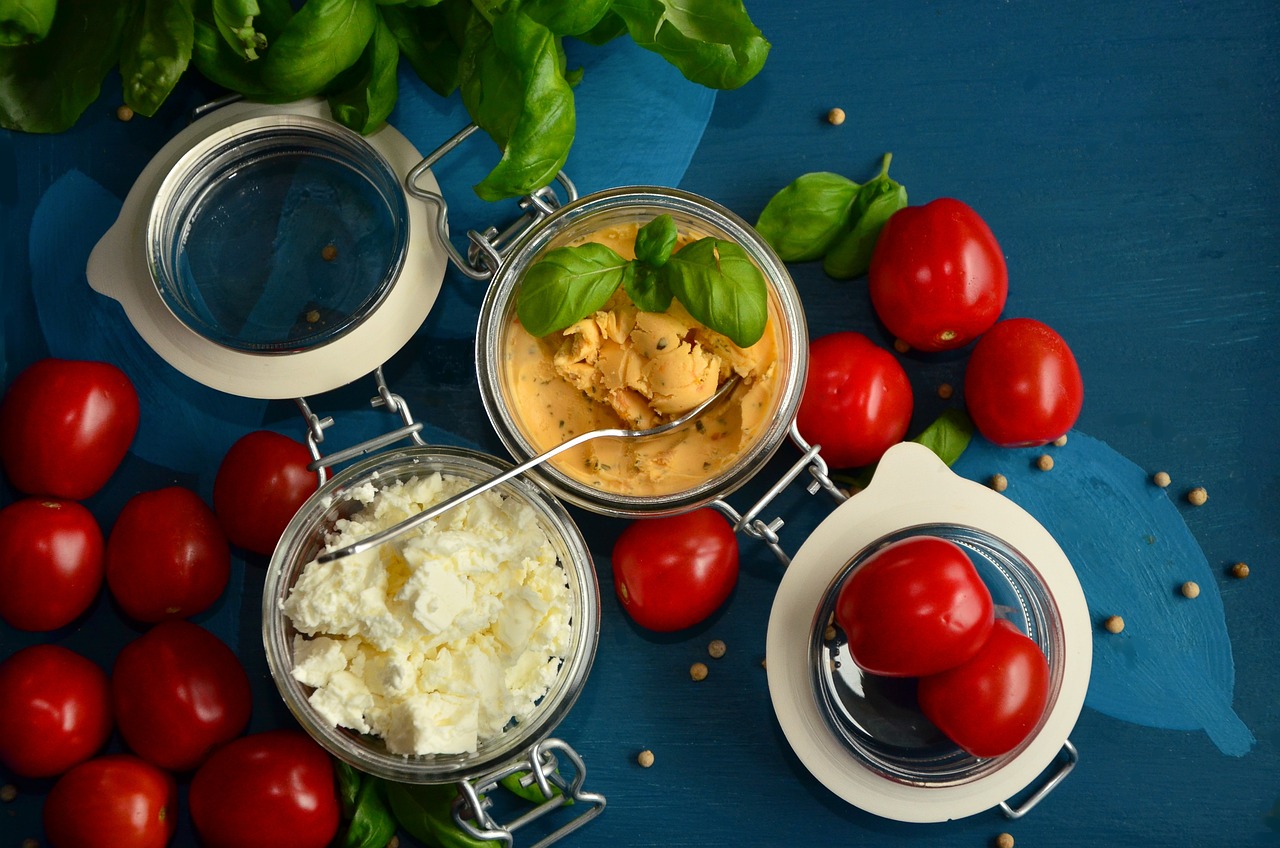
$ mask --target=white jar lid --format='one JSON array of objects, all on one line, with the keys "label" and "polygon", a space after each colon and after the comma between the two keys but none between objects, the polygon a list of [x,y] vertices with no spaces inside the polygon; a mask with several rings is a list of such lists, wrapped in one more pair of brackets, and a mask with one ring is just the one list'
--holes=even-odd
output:
[{"label": "white jar lid", "polygon": [[[161,358],[197,382],[237,396],[270,399],[293,398],[323,393],[369,374],[399,350],[420,327],[438,296],[448,258],[435,237],[435,210],[408,198],[409,235],[404,264],[394,284],[377,306],[358,325],[331,341],[290,352],[254,352],[227,347],[192,329],[171,312],[154,283],[148,266],[147,227],[153,203],[166,176],[187,152],[210,137],[243,122],[275,119],[286,123],[294,116],[329,119],[330,114],[325,100],[314,98],[290,104],[272,105],[238,102],[213,110],[177,134],[149,162],[131,188],[115,223],[94,247],[86,269],[91,288],[120,302],[133,327]],[[387,162],[396,174],[405,175],[423,157],[405,137],[388,125],[364,138]],[[425,189],[440,190],[429,172],[419,181]]]},{"label": "white jar lid", "polygon": [[[1053,762],[1063,748],[1084,704],[1092,660],[1092,634],[1085,597],[1071,564],[1052,536],[1022,508],[984,485],[958,477],[928,449],[912,442],[892,447],[881,460],[871,484],[837,508],[810,535],[788,567],[775,598],[768,625],[766,655],[771,700],[784,735],[803,764],[824,786],[852,805],[885,818],[909,822],[934,822],[961,818],[987,810],[1022,792]],[[1063,638],[1061,685],[1038,732],[995,768],[986,768],[970,780],[935,783],[892,779],[858,758],[835,732],[815,688],[810,637],[830,586],[854,555],[877,540],[904,529],[921,525],[953,525],[986,531],[1020,553],[1034,567],[1056,607]]]}]

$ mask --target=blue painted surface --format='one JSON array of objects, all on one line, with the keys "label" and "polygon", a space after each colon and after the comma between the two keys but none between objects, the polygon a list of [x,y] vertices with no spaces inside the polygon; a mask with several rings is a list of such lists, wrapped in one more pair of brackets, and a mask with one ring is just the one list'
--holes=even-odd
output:
[{"label": "blue painted surface", "polygon": [[[1059,506],[1054,496],[1091,462],[1113,493],[1135,500],[1156,540],[1130,582],[1091,566],[1113,548],[1132,555],[1134,540],[1095,526],[1063,545],[1096,551],[1080,574],[1095,615],[1121,604],[1129,635],[1122,641],[1095,636],[1099,668],[1073,739],[1082,752],[1077,770],[1027,818],[1010,824],[994,812],[947,824],[920,826],[883,821],[846,805],[807,775],[776,726],[761,665],[768,612],[781,569],[762,546],[744,539],[741,581],[725,608],[691,632],[659,637],[632,626],[613,599],[608,552],[623,524],[573,511],[596,556],[604,604],[600,650],[585,693],[559,731],[586,757],[589,787],[608,795],[609,807],[572,844],[773,846],[792,843],[927,846],[982,845],[1006,829],[1024,846],[1280,844],[1280,676],[1274,664],[1280,540],[1280,404],[1277,400],[1280,244],[1280,18],[1272,2],[1183,3],[1160,8],[1134,0],[1070,4],[791,3],[759,0],[748,7],[775,47],[763,74],[742,90],[712,98],[668,74],[646,90],[646,108],[633,109],[626,89],[591,88],[592,68],[577,96],[583,128],[569,166],[584,191],[648,177],[707,195],[752,220],[772,193],[803,171],[832,170],[865,180],[887,149],[914,202],[958,196],[986,217],[1009,259],[1011,286],[1006,315],[1036,316],[1062,332],[1080,360],[1086,386],[1086,408],[1051,480],[1008,470],[1026,457],[978,445],[960,467],[980,479],[997,462],[1046,525],[1079,526],[1088,516]],[[206,92],[187,88],[153,120],[115,121],[116,87],[67,135],[44,138],[0,134],[0,220],[6,376],[54,347],[58,320],[31,292],[75,274],[74,251],[86,252],[137,174]],[[387,377],[441,441],[462,440],[501,454],[478,399],[470,344],[480,289],[451,273],[439,305],[418,335],[387,366]],[[257,624],[262,562],[237,558],[235,588],[199,620],[237,648],[255,684],[254,730],[288,721],[267,677]],[[178,482],[209,494],[211,466],[168,465],[177,454],[218,452],[193,423],[160,439],[169,454],[138,452],[90,505],[106,528],[132,492]],[[888,345],[860,281],[833,283],[813,264],[792,267],[815,334],[854,328]],[[103,597],[83,621],[50,636],[108,666],[120,643],[136,632]],[[965,351],[950,355],[901,357],[918,395],[914,433],[950,404],[934,392],[940,382],[962,386]],[[424,150],[453,132],[455,114],[410,89],[392,121]],[[347,443],[378,426],[366,403],[373,387],[356,385],[314,400],[321,411],[341,413],[332,438]],[[448,176],[461,227],[493,223],[466,194],[492,151],[477,140]],[[20,797],[0,811],[0,847],[36,834],[43,783],[20,782]],[[794,550],[830,507],[791,490],[778,501],[784,544]],[[266,427],[301,432],[292,404],[269,404],[256,415]],[[786,445],[761,478],[732,500],[741,506],[796,454]],[[1167,493],[1147,490],[1139,477],[1163,468],[1176,481]],[[1171,592],[1188,571],[1203,589],[1187,604]],[[37,222],[36,203],[71,188],[77,191]],[[1190,509],[1181,494],[1193,484],[1209,488],[1209,504]],[[712,667],[706,682],[689,683],[686,668],[700,659]],[[714,637],[729,643],[724,659],[707,661],[704,646]],[[0,652],[36,638],[2,629]],[[636,767],[633,755],[645,747],[656,753],[653,769]],[[1179,681],[1186,700],[1159,699],[1169,681]],[[822,121],[833,105],[849,113],[840,128]],[[617,60],[622,82],[641,54],[623,54]],[[1254,569],[1244,582],[1225,573],[1238,560]],[[594,115],[599,147],[588,148],[586,114]],[[1126,678],[1130,661],[1152,672],[1143,681]],[[184,814],[175,844],[194,845]],[[1257,740],[1250,748],[1228,713]]]}]

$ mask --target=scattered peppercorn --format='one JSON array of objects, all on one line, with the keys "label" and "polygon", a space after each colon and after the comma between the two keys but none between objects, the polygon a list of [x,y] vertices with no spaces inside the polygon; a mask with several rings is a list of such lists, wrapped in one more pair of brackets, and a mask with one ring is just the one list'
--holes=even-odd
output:
[{"label": "scattered peppercorn", "polygon": [[327,262],[332,262],[337,258],[338,252],[337,247],[333,244],[327,244],[322,248],[321,255],[323,260]]},{"label": "scattered peppercorn", "polygon": [[1239,562],[1232,565],[1230,571],[1233,577],[1240,579],[1248,577],[1250,570],[1248,564],[1241,562]]},{"label": "scattered peppercorn", "polygon": [[843,109],[837,107],[831,109],[827,114],[827,119],[830,124],[838,126],[844,123],[846,119],[846,114]]},{"label": "scattered peppercorn", "polygon": [[825,641],[830,642],[835,641],[837,634],[836,628],[829,624],[824,631],[824,637]]},{"label": "scattered peppercorn", "polygon": [[708,654],[713,658],[720,659],[726,654],[727,646],[723,640],[715,639],[710,642],[708,646]]},{"label": "scattered peppercorn", "polygon": [[991,476],[989,483],[990,487],[997,492],[1002,492],[1006,490],[1008,486],[1008,479],[1003,475],[998,473]]},{"label": "scattered peppercorn", "polygon": [[1188,599],[1193,599],[1199,596],[1200,592],[1200,587],[1193,581],[1187,581],[1182,584],[1180,588],[1181,594]]},{"label": "scattered peppercorn", "polygon": [[1054,459],[1048,454],[1039,456],[1036,462],[1036,466],[1042,471],[1049,471],[1053,469],[1054,465]]},{"label": "scattered peppercorn", "polygon": [[398,837],[398,835],[393,835],[385,847],[386,848],[399,848],[400,844]]},{"label": "scattered peppercorn", "polygon": [[995,848],[1014,848],[1015,841],[1012,835],[1006,832],[998,834],[994,842]]},{"label": "scattered peppercorn", "polygon": [[1203,487],[1195,487],[1187,492],[1186,496],[1189,503],[1195,506],[1201,506],[1208,500],[1207,490]]},{"label": "scattered peppercorn", "polygon": [[1053,445],[1057,447],[1061,447],[1066,445],[1068,441],[1068,437],[1065,433],[1052,442]]},{"label": "scattered peppercorn", "polygon": [[17,787],[11,784],[6,784],[0,787],[0,802],[8,803],[14,800],[17,796]]},{"label": "scattered peppercorn", "polygon": [[938,386],[937,393],[941,399],[948,399],[952,397],[954,390],[950,383],[943,383]]},{"label": "scattered peppercorn", "polygon": [[34,838],[25,838],[21,844],[21,848],[41,848],[38,840]]},{"label": "scattered peppercorn", "polygon": [[125,122],[130,121],[134,116],[134,110],[127,105],[122,105],[117,108],[116,113],[118,120]]},{"label": "scattered peppercorn", "polygon": [[1171,483],[1171,477],[1167,472],[1161,471],[1155,473],[1152,478],[1155,485],[1166,489]]},{"label": "scattered peppercorn", "polygon": [[894,341],[893,346],[896,351],[902,354],[908,353],[911,349],[909,343],[897,337]]},{"label": "scattered peppercorn", "polygon": [[309,310],[304,317],[307,323],[313,324],[319,322],[321,316],[319,310]]},{"label": "scattered peppercorn", "polygon": [[760,664],[762,668],[767,670],[767,658],[762,658]]},{"label": "scattered peppercorn", "polygon": [[689,673],[693,681],[702,681],[708,676],[708,668],[703,662],[695,662],[690,668]]},{"label": "scattered peppercorn", "polygon": [[655,758],[653,752],[647,749],[641,751],[637,756],[637,763],[644,768],[650,768],[654,763]]},{"label": "scattered peppercorn", "polygon": [[1106,619],[1103,623],[1104,628],[1110,633],[1117,634],[1123,631],[1125,623],[1122,617],[1118,615],[1112,615]]}]

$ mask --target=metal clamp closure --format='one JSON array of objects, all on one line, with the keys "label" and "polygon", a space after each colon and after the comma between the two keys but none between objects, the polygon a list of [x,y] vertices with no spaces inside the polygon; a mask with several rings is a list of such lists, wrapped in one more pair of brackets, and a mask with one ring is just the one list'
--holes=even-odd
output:
[{"label": "metal clamp closure", "polygon": [[[545,186],[520,199],[518,203],[525,213],[503,231],[491,226],[482,232],[468,230],[469,247],[466,257],[451,243],[448,232],[448,209],[446,201],[439,193],[418,185],[422,176],[441,159],[480,128],[472,122],[426,157],[408,173],[405,182],[406,191],[414,197],[437,207],[436,223],[439,239],[453,264],[466,276],[476,281],[488,281],[494,276],[517,239],[551,214],[563,204],[553,188]],[[578,198],[578,190],[563,170],[555,178],[565,190],[569,203]]]},{"label": "metal clamp closure", "polygon": [[324,455],[321,450],[326,430],[334,424],[334,420],[330,415],[322,418],[312,411],[305,397],[296,398],[295,402],[307,422],[308,429],[306,442],[313,459],[308,465],[308,469],[318,474],[322,486],[326,480],[330,468],[409,437],[418,446],[427,444],[420,434],[423,424],[415,421],[409,407],[402,397],[391,392],[380,366],[373,372],[378,394],[369,401],[373,408],[383,408],[401,418],[402,426],[349,447]]},{"label": "metal clamp closure", "polygon": [[[603,811],[607,799],[602,795],[582,790],[586,772],[582,759],[572,747],[562,740],[549,738],[533,746],[526,757],[481,777],[459,782],[459,794],[453,805],[452,814],[455,822],[467,835],[480,840],[495,840],[510,848],[514,843],[514,831],[567,804],[581,805],[576,816],[536,843],[530,848],[544,848],[573,832]],[[520,784],[528,789],[536,785],[543,800],[507,824],[500,824],[492,817],[493,794],[503,779],[522,773]],[[567,780],[559,771],[560,760],[557,751],[572,764],[572,778]]]},{"label": "metal clamp closure", "polygon": [[1000,802],[999,806],[1005,816],[1012,820],[1019,819],[1028,813],[1068,776],[1079,761],[1079,752],[1069,739],[1064,742],[1062,750],[1067,756],[1066,760],[1046,783],[1038,789],[1018,807],[1011,807],[1007,801]]},{"label": "metal clamp closure", "polygon": [[744,513],[739,513],[724,500],[715,500],[710,505],[722,513],[733,523],[735,531],[740,531],[753,538],[764,542],[784,565],[790,564],[790,556],[782,547],[777,532],[785,524],[782,518],[776,518],[767,522],[759,517],[760,513],[806,469],[812,479],[806,486],[806,491],[812,495],[821,490],[825,491],[839,504],[849,497],[830,479],[828,466],[820,454],[820,446],[808,444],[800,434],[794,420],[789,429],[790,437],[803,454],[761,498]]}]

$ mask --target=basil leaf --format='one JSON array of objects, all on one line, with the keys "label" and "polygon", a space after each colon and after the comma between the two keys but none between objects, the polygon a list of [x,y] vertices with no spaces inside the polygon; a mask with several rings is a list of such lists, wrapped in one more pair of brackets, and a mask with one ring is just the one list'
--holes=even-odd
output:
[{"label": "basil leaf", "polygon": [[550,183],[565,163],[576,129],[573,89],[565,77],[559,57],[558,37],[515,7],[499,13],[488,30],[482,20],[473,22],[467,29],[459,66],[462,100],[473,120],[503,148],[502,160],[473,190],[484,200],[494,201],[529,193]]},{"label": "basil leaf", "polygon": [[688,79],[711,88],[728,89],[740,87],[756,75],[764,64],[771,46],[750,19],[741,0],[614,0],[612,8],[626,23],[627,29],[635,43],[662,56]]},{"label": "basil leaf", "polygon": [[353,809],[340,844],[341,848],[385,848],[396,832],[396,822],[392,815],[386,796],[386,783],[376,778],[366,776],[360,785]]},{"label": "basil leaf", "polygon": [[[407,6],[385,6],[380,9],[382,19],[395,37],[401,52],[420,79],[441,97],[448,97],[457,89],[459,82],[460,43],[462,30],[454,26],[458,15],[450,13],[450,9],[456,7],[456,3],[423,8]],[[466,10],[472,9],[468,1]]]},{"label": "basil leaf", "polygon": [[212,7],[213,20],[219,32],[225,41],[239,57],[247,61],[259,58],[258,51],[266,49],[268,42],[267,37],[256,29],[254,25],[255,18],[262,12],[256,0],[212,0]]},{"label": "basil leaf", "polygon": [[678,230],[670,215],[663,213],[638,230],[634,248],[636,259],[655,267],[661,267],[671,256],[678,238]]},{"label": "basil leaf", "polygon": [[616,13],[611,9],[592,29],[574,36],[579,40],[591,45],[600,46],[628,32],[626,22]]},{"label": "basil leaf", "polygon": [[363,773],[343,761],[335,759],[334,764],[336,779],[336,788],[342,817],[349,819],[355,812],[357,800],[364,777]]},{"label": "basil leaf", "polygon": [[462,831],[453,820],[451,808],[458,791],[455,784],[433,784],[409,785],[387,781],[385,785],[387,799],[396,822],[408,833],[423,844],[443,848],[486,848],[502,844],[495,840],[479,840]]},{"label": "basil leaf", "polygon": [[624,280],[630,263],[607,246],[593,243],[578,246],[557,248],[551,251],[530,267],[521,285],[517,307],[518,318],[527,331],[537,337],[561,330],[602,308]]},{"label": "basil leaf", "polygon": [[830,172],[815,172],[802,175],[774,195],[761,212],[756,228],[784,262],[803,262],[820,258],[851,222],[854,203],[859,194],[859,185],[846,177]]},{"label": "basil leaf", "polygon": [[37,43],[46,37],[54,21],[57,4],[56,0],[12,0],[0,4],[0,46],[8,47]]},{"label": "basil leaf", "polygon": [[740,347],[750,347],[762,337],[767,321],[767,287],[762,273],[738,244],[706,236],[674,253],[660,271],[662,278],[693,317],[709,328],[727,336]]},{"label": "basil leaf", "polygon": [[354,65],[335,79],[328,101],[333,116],[338,122],[363,135],[370,133],[382,124],[394,108],[398,94],[397,70],[400,52],[396,39],[383,18],[379,17],[374,30],[362,56]]},{"label": "basil leaf", "polygon": [[859,190],[852,212],[852,226],[835,240],[823,258],[823,270],[834,279],[852,279],[867,272],[875,246],[884,225],[893,214],[907,205],[907,191],[902,185],[889,178],[887,174],[892,155],[886,154],[883,161],[881,173]]},{"label": "basil leaf", "polygon": [[949,409],[912,440],[929,448],[945,463],[949,466],[955,463],[967,448],[974,432],[974,425],[966,413],[959,409]]},{"label": "basil leaf", "polygon": [[131,3],[96,0],[60,0],[53,23],[47,35],[39,43],[0,48],[0,127],[34,133],[59,133],[73,126],[85,109],[98,98],[102,81],[118,60],[122,33],[132,7]]},{"label": "basil leaf", "polygon": [[665,312],[670,306],[673,296],[672,291],[664,281],[658,268],[643,262],[633,262],[628,265],[628,273],[624,275],[623,288],[639,310],[650,312]]},{"label": "basil leaf", "polygon": [[139,0],[140,5],[127,25],[122,42],[119,66],[122,81],[124,102],[138,114],[152,117],[172,91],[190,62],[194,39],[194,23],[193,0]]},{"label": "basil leaf", "polygon": [[525,0],[519,5],[522,11],[557,35],[569,35],[574,36],[585,33],[596,27],[610,10],[612,0],[540,0]]}]

